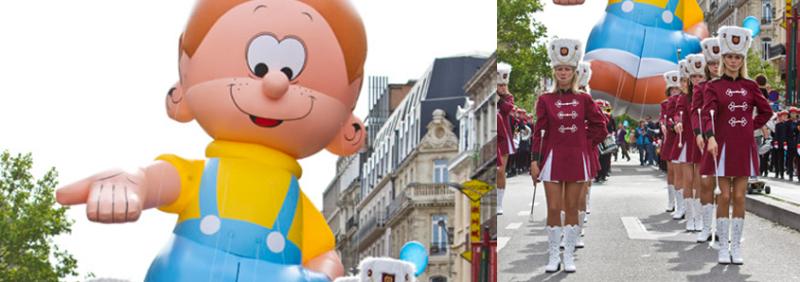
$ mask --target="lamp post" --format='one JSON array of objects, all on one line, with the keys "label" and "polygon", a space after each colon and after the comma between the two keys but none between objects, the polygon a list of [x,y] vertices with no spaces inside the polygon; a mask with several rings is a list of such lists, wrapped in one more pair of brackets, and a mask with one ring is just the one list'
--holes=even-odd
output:
[{"label": "lamp post", "polygon": [[786,100],[786,105],[789,106],[795,104],[800,84],[797,80],[798,71],[797,68],[797,39],[798,41],[797,32],[797,23],[798,19],[797,10],[794,6],[796,1],[790,0],[786,0],[786,13],[787,45],[787,63],[786,67],[787,75]]}]

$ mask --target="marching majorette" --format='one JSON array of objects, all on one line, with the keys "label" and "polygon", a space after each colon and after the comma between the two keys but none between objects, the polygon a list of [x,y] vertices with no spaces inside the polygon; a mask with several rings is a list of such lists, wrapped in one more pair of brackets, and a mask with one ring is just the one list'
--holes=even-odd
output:
[{"label": "marching majorette", "polygon": [[683,191],[678,188],[676,168],[673,163],[672,153],[673,149],[673,144],[678,141],[678,136],[674,130],[674,122],[673,115],[676,104],[677,97],[680,93],[681,84],[679,71],[670,71],[663,74],[666,84],[666,93],[667,99],[662,103],[661,120],[664,139],[661,145],[661,159],[667,163],[667,179],[669,191],[672,192],[670,196],[670,202],[673,219],[682,219],[684,215],[683,200]]},{"label": "marching majorette", "polygon": [[679,218],[685,215],[687,219],[687,231],[694,231],[694,216],[691,182],[692,171],[690,163],[691,149],[686,142],[692,140],[690,131],[685,129],[683,125],[688,125],[688,98],[687,94],[688,90],[689,70],[687,62],[685,58],[678,63],[680,87],[669,89],[674,100],[673,103],[674,107],[672,113],[673,129],[676,133],[676,138],[672,144],[672,153],[671,157],[674,171],[674,182],[677,190],[683,192],[677,195],[678,211],[675,215]]},{"label": "marching majorette", "polygon": [[[544,183],[548,207],[547,228],[549,243],[549,261],[545,268],[546,273],[554,272],[560,270],[559,243],[563,230],[565,243],[565,248],[563,256],[564,268],[565,272],[575,272],[574,252],[578,237],[578,200],[583,182],[589,181],[589,157],[586,150],[588,139],[599,143],[607,133],[603,126],[603,118],[593,107],[593,101],[589,96],[581,94],[577,89],[578,81],[576,70],[582,57],[582,42],[572,39],[553,39],[547,48],[554,72],[554,86],[552,90],[539,96],[536,105],[536,114],[537,118],[534,128],[534,137],[531,147],[532,155],[531,174],[534,181],[540,181]],[[566,212],[563,227],[560,216],[563,204]]]},{"label": "marching majorette", "polygon": [[496,182],[497,204],[496,213],[502,216],[503,212],[502,206],[506,179],[506,169],[508,162],[508,156],[516,151],[513,140],[514,135],[509,122],[512,111],[514,107],[514,96],[509,92],[508,85],[510,81],[511,65],[501,62],[497,64],[497,73],[498,77],[497,86],[498,101],[497,126],[497,132],[498,166]]},{"label": "marching majorette", "polygon": [[[694,174],[700,182],[700,189],[699,193],[702,216],[702,224],[701,231],[698,235],[696,241],[699,243],[711,240],[711,229],[714,219],[715,208],[713,202],[713,192],[715,184],[715,179],[713,176],[703,175],[698,177],[699,171],[704,162],[713,162],[713,158],[704,158],[706,150],[706,143],[703,134],[704,129],[701,122],[702,118],[702,110],[705,93],[708,82],[719,77],[719,64],[721,57],[719,40],[716,38],[706,38],[701,43],[705,65],[704,76],[702,81],[693,86],[692,109],[691,120],[695,138],[697,145],[700,150],[695,159],[695,166],[698,174]],[[696,64],[698,59],[691,59],[689,65]]]},{"label": "marching majorette", "polygon": [[[576,244],[576,248],[583,248],[585,244],[582,238],[585,234],[584,223],[588,222],[591,181],[588,181],[583,184],[581,194],[578,200],[579,217],[578,215],[579,236]],[[581,62],[578,67],[577,71],[578,79],[578,90],[591,98],[589,84],[592,74],[591,67],[591,63],[587,62]],[[590,178],[594,178],[596,176],[599,165],[597,146],[597,144],[593,144],[590,139],[587,139],[587,154],[590,158],[589,168],[590,166]],[[596,111],[600,112],[599,108],[595,107]]]},{"label": "marching majorette", "polygon": [[684,178],[686,186],[686,195],[687,215],[686,230],[692,232],[698,232],[702,230],[703,222],[702,206],[700,202],[700,185],[699,166],[702,147],[699,147],[695,133],[695,129],[693,121],[700,118],[700,113],[695,106],[703,104],[698,102],[698,97],[694,93],[697,86],[706,80],[705,75],[705,60],[703,54],[692,54],[686,57],[686,67],[688,76],[686,94],[682,95],[680,99],[677,107],[682,122],[675,127],[680,127],[684,142],[681,149],[685,151]]},{"label": "marching majorette", "polygon": [[[745,209],[745,195],[749,177],[758,175],[758,153],[754,137],[754,130],[762,128],[772,116],[772,110],[767,100],[761,93],[756,82],[747,78],[746,54],[752,43],[751,33],[748,29],[732,26],[724,26],[719,29],[717,37],[720,41],[721,65],[721,77],[706,84],[702,114],[703,128],[708,139],[707,150],[714,159],[713,167],[705,164],[700,168],[703,175],[716,175],[721,193],[717,200],[719,206],[717,212],[717,233],[720,239],[720,248],[718,254],[718,263],[723,264],[743,264],[741,246]],[[733,193],[733,218],[729,219],[729,204]]]}]

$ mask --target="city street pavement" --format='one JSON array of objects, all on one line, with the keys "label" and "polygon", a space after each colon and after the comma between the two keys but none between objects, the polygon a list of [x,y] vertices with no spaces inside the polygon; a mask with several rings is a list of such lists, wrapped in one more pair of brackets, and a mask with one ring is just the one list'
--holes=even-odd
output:
[{"label": "city street pavement", "polygon": [[[685,221],[675,221],[666,213],[667,193],[664,175],[653,167],[638,166],[638,155],[631,154],[635,161],[614,163],[609,181],[592,187],[591,210],[584,237],[586,248],[576,251],[577,273],[568,274],[563,271],[548,275],[543,271],[547,260],[547,237],[545,229],[546,203],[542,185],[538,184],[533,221],[529,216],[533,191],[530,175],[522,175],[508,179],[504,203],[505,214],[498,217],[498,281],[750,281],[800,281],[800,233],[749,213],[746,214],[743,248],[745,264],[741,266],[730,265],[726,266],[716,264],[717,252],[707,244],[694,244],[695,233],[684,233]],[[772,193],[778,195],[797,193],[800,189],[786,183],[774,183]]]}]

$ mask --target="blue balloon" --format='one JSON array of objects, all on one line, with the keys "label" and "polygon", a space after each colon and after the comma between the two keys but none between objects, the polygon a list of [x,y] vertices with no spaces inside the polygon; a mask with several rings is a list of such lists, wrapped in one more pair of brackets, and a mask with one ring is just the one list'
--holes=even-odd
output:
[{"label": "blue balloon", "polygon": [[742,27],[748,29],[752,31],[752,36],[755,37],[760,33],[760,20],[757,18],[753,16],[749,16],[745,18],[743,22]]},{"label": "blue balloon", "polygon": [[424,272],[427,267],[428,263],[428,255],[427,250],[423,244],[417,241],[409,241],[401,248],[399,258],[404,261],[409,262],[415,265],[416,269],[415,276],[419,276]]}]

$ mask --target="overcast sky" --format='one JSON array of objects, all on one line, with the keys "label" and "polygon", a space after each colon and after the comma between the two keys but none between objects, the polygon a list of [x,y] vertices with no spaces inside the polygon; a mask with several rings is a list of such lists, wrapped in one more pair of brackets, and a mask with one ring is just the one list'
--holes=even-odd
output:
[{"label": "overcast sky", "polygon": [[[0,98],[0,148],[16,153],[33,152],[37,178],[46,168],[57,167],[62,185],[108,168],[144,166],[161,153],[172,153],[189,158],[204,158],[204,147],[211,141],[196,123],[182,124],[170,120],[165,114],[164,98],[167,91],[177,79],[177,42],[194,2],[189,0],[94,1],[4,1],[0,2]],[[365,70],[368,75],[388,75],[393,83],[419,78],[436,57],[479,52],[489,54],[496,48],[496,0],[413,0],[397,1],[353,0],[367,28],[369,51]],[[58,238],[57,242],[77,257],[82,275],[90,270],[100,277],[112,277],[141,281],[150,263],[170,236],[176,217],[156,210],[146,211],[135,224],[109,225],[91,223],[84,218],[85,206],[76,206],[67,214],[76,221],[71,235]],[[325,151],[300,161],[305,171],[300,185],[316,205],[321,209],[322,193],[334,174],[336,157]],[[366,114],[366,94],[362,94],[356,112],[363,120]]]}]

